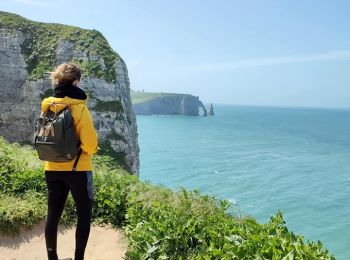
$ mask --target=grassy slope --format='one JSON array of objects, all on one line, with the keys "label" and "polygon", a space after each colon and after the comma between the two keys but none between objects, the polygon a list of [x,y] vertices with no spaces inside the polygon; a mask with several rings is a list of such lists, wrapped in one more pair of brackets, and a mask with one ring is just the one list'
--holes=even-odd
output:
[{"label": "grassy slope", "polygon": [[[322,248],[322,243],[305,242],[302,236],[295,235],[287,229],[281,213],[275,214],[267,224],[259,224],[252,218],[240,218],[227,213],[227,209],[231,205],[226,201],[217,201],[213,197],[183,190],[175,192],[165,188],[141,182],[135,177],[129,175],[124,171],[108,156],[96,156],[94,160],[95,168],[94,180],[95,186],[93,220],[98,223],[107,223],[124,228],[129,240],[127,259],[133,260],[140,259],[315,259],[332,259],[327,250]],[[45,218],[46,210],[46,192],[42,170],[42,163],[38,160],[34,151],[29,147],[24,147],[14,144],[10,145],[0,137],[0,232],[11,233],[17,233],[20,227],[28,227]],[[69,196],[64,213],[63,222],[70,224],[75,223],[75,212],[73,200]]]},{"label": "grassy slope", "polygon": [[157,99],[160,99],[166,97],[180,96],[187,95],[185,94],[167,93],[157,93],[147,92],[135,91],[131,90],[131,96],[133,105],[134,104],[138,104],[150,101]]},{"label": "grassy slope", "polygon": [[120,58],[118,54],[112,50],[107,41],[100,32],[93,30],[87,30],[76,27],[53,23],[44,23],[32,21],[15,14],[0,11],[0,28],[4,28],[11,32],[20,31],[30,38],[24,41],[21,47],[26,59],[27,69],[31,80],[42,78],[57,65],[56,62],[55,51],[58,45],[61,40],[66,40],[74,43],[74,50],[85,52],[89,57],[94,56],[102,57],[106,68],[102,68],[98,62],[83,58],[72,60],[80,65],[83,69],[85,76],[95,76],[104,79],[109,82],[115,82],[116,78],[115,68],[114,67],[116,60]]}]

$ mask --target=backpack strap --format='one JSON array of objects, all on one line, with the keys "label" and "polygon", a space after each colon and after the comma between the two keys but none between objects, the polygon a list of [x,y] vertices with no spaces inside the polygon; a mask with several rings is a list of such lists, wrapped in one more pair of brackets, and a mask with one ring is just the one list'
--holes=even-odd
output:
[{"label": "backpack strap", "polygon": [[72,171],[75,172],[76,170],[79,159],[82,153],[82,149],[80,148],[79,150],[73,166]]},{"label": "backpack strap", "polygon": [[58,113],[57,110],[57,104],[59,104],[66,105],[66,106],[63,110],[67,108],[69,108],[70,105],[66,103],[62,102],[51,102],[50,105],[49,110],[52,105],[55,109],[53,120],[55,120]]},{"label": "backpack strap", "polygon": [[44,132],[45,119],[48,112],[50,108],[49,108],[44,112],[43,112],[41,116],[42,120],[40,126],[40,130],[38,135],[41,136]]}]

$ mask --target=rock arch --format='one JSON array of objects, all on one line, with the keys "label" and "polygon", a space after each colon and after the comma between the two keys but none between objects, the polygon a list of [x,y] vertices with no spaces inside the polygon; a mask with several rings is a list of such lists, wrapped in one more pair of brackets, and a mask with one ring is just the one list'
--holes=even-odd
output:
[{"label": "rock arch", "polygon": [[198,109],[201,108],[202,108],[203,112],[203,116],[205,116],[205,118],[208,114],[206,109],[203,103],[201,102],[203,101],[199,101]]}]

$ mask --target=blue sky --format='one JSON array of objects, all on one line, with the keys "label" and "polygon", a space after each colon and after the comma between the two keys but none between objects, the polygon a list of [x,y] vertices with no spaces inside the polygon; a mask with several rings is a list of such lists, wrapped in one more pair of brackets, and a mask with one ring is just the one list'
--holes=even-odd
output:
[{"label": "blue sky", "polygon": [[136,90],[188,93],[198,96],[205,102],[232,104],[327,107],[350,107],[350,1],[286,1],[252,0],[248,1],[200,0],[177,1],[153,0],[144,1],[138,0],[89,0],[61,1],[39,0],[1,0],[0,10],[13,12],[37,21],[63,23],[101,31],[109,41],[112,47],[121,55],[128,65],[131,87]]}]

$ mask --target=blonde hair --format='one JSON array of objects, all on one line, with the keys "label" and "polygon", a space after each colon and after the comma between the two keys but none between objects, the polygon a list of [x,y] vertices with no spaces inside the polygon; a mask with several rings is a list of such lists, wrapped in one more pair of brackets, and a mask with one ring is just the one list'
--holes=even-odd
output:
[{"label": "blonde hair", "polygon": [[50,77],[52,81],[52,84],[57,85],[64,85],[69,84],[76,80],[80,81],[82,73],[82,71],[78,65],[71,63],[64,63],[60,65],[59,65],[54,72],[50,72]]}]

